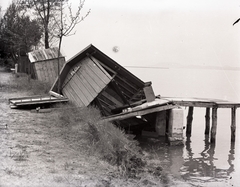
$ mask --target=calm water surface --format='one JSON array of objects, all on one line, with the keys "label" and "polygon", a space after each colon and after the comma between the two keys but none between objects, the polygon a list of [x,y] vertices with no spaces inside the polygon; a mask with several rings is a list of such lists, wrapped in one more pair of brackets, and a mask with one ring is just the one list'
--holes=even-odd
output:
[{"label": "calm water surface", "polygon": [[169,146],[164,142],[164,138],[162,139],[142,138],[140,141],[142,146],[148,153],[157,155],[157,158],[163,162],[161,162],[166,172],[174,178],[178,180],[184,181],[188,184],[195,186],[240,186],[240,146],[239,131],[237,128],[236,137],[236,142],[231,144],[230,135],[231,133],[230,128],[230,121],[225,119],[230,119],[230,112],[224,111],[227,109],[219,109],[218,114],[219,115],[218,122],[218,127],[217,131],[216,144],[210,144],[210,137],[205,135],[204,134],[204,128],[205,124],[204,119],[205,111],[202,109],[195,109],[192,133],[191,137],[184,136],[184,146]]},{"label": "calm water surface", "polygon": [[[204,135],[205,125],[205,108],[194,108],[194,116],[192,128],[192,133],[191,137],[184,137],[184,145],[170,147],[165,144],[163,140],[156,140],[145,138],[141,140],[141,146],[150,153],[157,155],[165,169],[173,178],[184,181],[191,186],[240,186],[240,140],[239,136],[240,120],[240,109],[237,110],[237,124],[236,139],[235,143],[231,143],[231,133],[230,129],[231,121],[231,109],[218,109],[218,121],[216,141],[215,145],[209,143],[209,137]],[[189,97],[209,98],[224,99],[232,101],[240,101],[240,71],[214,70],[170,69],[166,70],[152,69],[143,72],[139,70],[129,70],[145,81],[152,80],[155,94],[160,94],[164,96]],[[187,108],[183,108],[185,115],[184,119],[186,123]]]}]

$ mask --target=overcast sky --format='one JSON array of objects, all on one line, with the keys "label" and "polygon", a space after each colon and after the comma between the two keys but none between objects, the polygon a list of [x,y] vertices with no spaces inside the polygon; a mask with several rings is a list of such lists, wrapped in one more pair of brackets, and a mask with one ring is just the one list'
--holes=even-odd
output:
[{"label": "overcast sky", "polygon": [[[100,0],[87,0],[84,9],[85,11],[91,8],[91,13],[84,22],[80,23],[75,30],[77,31],[75,35],[64,39],[63,49],[67,56],[69,58],[91,43],[122,65],[127,66],[158,66],[162,67],[169,66],[195,65],[206,66],[225,66],[240,67],[240,23],[233,26],[233,24],[240,16],[240,1],[232,0],[152,0],[145,1],[139,0]],[[111,49],[115,46],[119,46],[119,51],[116,53]]]},{"label": "overcast sky", "polygon": [[[240,23],[233,26],[233,22],[240,17],[240,1],[234,0],[150,0],[146,1],[140,0],[86,0],[85,6],[83,12],[91,8],[91,12],[84,22],[80,23],[75,30],[77,34],[63,39],[63,50],[67,60],[90,44],[94,45],[117,62],[124,66],[152,66],[167,67],[188,65],[207,66],[223,66],[240,67]],[[3,7],[10,3],[5,0],[0,0]],[[115,52],[112,50],[114,46],[118,46],[119,51]],[[72,0],[73,7],[77,5],[77,0]]]}]

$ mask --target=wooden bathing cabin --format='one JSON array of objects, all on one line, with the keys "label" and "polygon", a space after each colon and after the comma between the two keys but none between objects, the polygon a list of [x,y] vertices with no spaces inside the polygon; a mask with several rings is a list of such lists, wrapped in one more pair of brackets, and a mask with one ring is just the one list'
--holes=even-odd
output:
[{"label": "wooden bathing cabin", "polygon": [[60,53],[59,63],[58,65],[58,48],[54,47],[56,48],[43,49],[41,50],[36,50],[28,53],[28,57],[32,66],[34,79],[35,78],[38,80],[45,82],[51,85],[53,84],[59,73],[61,69],[65,63],[65,57],[61,54]]},{"label": "wooden bathing cabin", "polygon": [[[58,76],[61,69],[65,63],[65,57],[60,54],[59,62],[58,59],[58,48],[48,48],[50,49],[36,50],[29,53],[28,54],[28,58],[30,62],[31,72],[32,79],[33,78],[35,78],[50,85],[52,85]],[[45,95],[29,96],[18,98],[11,98],[9,99],[9,103],[11,108],[22,107],[28,107],[41,106],[48,105],[56,103],[68,102],[68,98],[61,96],[61,95],[50,92],[49,94]]]},{"label": "wooden bathing cabin", "polygon": [[177,107],[170,102],[155,97],[152,87],[151,82],[144,82],[102,52],[93,45],[90,45],[66,62],[60,73],[59,79],[55,81],[51,89],[51,91],[65,96],[71,102],[78,107],[93,105],[99,108],[105,120],[112,121],[117,125],[126,130],[131,132],[140,133],[143,129],[151,131],[151,130],[155,130],[155,125],[158,113],[162,111],[166,111]]}]

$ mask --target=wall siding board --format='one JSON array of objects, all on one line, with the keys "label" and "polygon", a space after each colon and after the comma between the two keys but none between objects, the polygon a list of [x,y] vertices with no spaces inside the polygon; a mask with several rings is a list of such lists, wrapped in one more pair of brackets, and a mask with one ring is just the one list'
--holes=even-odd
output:
[{"label": "wall siding board", "polygon": [[52,59],[48,64],[48,68],[49,76],[51,80],[51,84],[52,83],[55,81],[56,77],[53,72],[54,72],[52,66],[53,68],[53,64],[54,62]]},{"label": "wall siding board", "polygon": [[52,75],[52,74],[50,70],[50,65],[48,64],[52,63],[52,60],[50,60],[50,61],[45,63],[45,67],[46,71],[45,73],[47,74],[46,77],[46,82],[51,82],[52,84],[52,78],[53,80]]},{"label": "wall siding board", "polygon": [[35,70],[39,73],[36,73],[36,76],[38,80],[42,80],[42,78],[40,72],[40,64],[38,63],[34,63],[34,67],[37,69]]},{"label": "wall siding board", "polygon": [[90,68],[85,68],[86,75],[87,73],[90,77],[91,76],[92,79],[96,84],[97,85],[95,89],[98,89],[98,87],[100,92],[101,90],[101,88],[104,87],[105,84],[104,83],[102,80],[100,80],[98,76],[92,76],[93,72]]},{"label": "wall siding board", "polygon": [[[93,59],[94,62],[99,67],[99,69],[101,69],[102,72],[104,72],[105,74],[109,79],[112,79],[112,77],[109,75],[109,73],[106,72],[106,70],[100,65],[100,61],[93,57],[91,57]],[[90,59],[91,60],[91,59]],[[106,73],[105,72],[106,72]]]},{"label": "wall siding board", "polygon": [[66,89],[63,90],[63,94],[67,94],[66,95],[70,101],[79,107],[85,106],[81,99],[79,99],[77,95],[76,94],[76,93],[73,88],[72,88],[70,84],[68,85],[66,85]]},{"label": "wall siding board", "polygon": [[[80,77],[77,76],[77,73],[81,72],[80,70],[74,74],[68,84],[71,84],[75,90],[75,91],[84,104],[87,105],[92,101],[92,98],[90,94],[89,96],[89,92],[86,89],[84,85],[83,85],[81,80]],[[71,77],[70,75],[69,78]]]},{"label": "wall siding board", "polygon": [[76,86],[81,90],[83,94],[82,97],[84,96],[86,99],[88,104],[89,103],[93,100],[93,99],[92,95],[89,91],[86,86],[86,84],[84,84],[82,80],[76,75],[75,78],[76,82]]},{"label": "wall siding board", "polygon": [[39,74],[41,78],[41,81],[45,81],[45,76],[43,67],[42,63],[38,63],[39,67]]},{"label": "wall siding board", "polygon": [[[58,73],[57,68],[55,71],[55,67],[57,67],[58,66],[57,59],[52,59],[54,60],[51,60],[49,72],[50,73],[52,74],[52,82],[54,82],[58,76]],[[60,66],[61,67],[62,67],[61,63]]]},{"label": "wall siding board", "polygon": [[55,58],[52,62],[51,60],[50,67],[50,69],[51,73],[54,78],[53,77],[54,81],[55,81],[58,76],[57,71],[58,70],[54,68],[58,66],[57,65]]},{"label": "wall siding board", "polygon": [[77,104],[80,103],[84,105],[82,106],[86,106],[88,103],[88,101],[83,95],[77,88],[75,84],[70,83],[69,85],[71,86],[75,96],[74,100],[75,99]]},{"label": "wall siding board", "polygon": [[103,75],[103,72],[100,70],[99,69],[96,64],[93,63],[90,59],[86,59],[86,67],[88,67],[88,69],[92,71],[105,85],[107,82],[106,80],[105,82],[105,77],[101,75]]},{"label": "wall siding board", "polygon": [[[101,89],[98,85],[98,82],[102,80],[98,80],[96,79],[97,82],[96,82],[91,78],[96,76],[91,76],[85,71],[88,69],[85,65],[85,67],[83,67],[81,72],[78,72],[78,75],[82,80],[85,85],[85,86],[93,97],[95,98],[98,94],[100,91],[101,93],[102,87]],[[95,88],[96,86],[96,90]]]},{"label": "wall siding board", "polygon": [[84,86],[81,82],[76,75],[69,81],[70,82],[67,84],[71,84],[74,90],[78,96],[83,102],[84,104],[88,105],[88,104],[91,100],[91,96],[89,96],[89,94],[84,87]]},{"label": "wall siding board", "polygon": [[88,80],[89,84],[89,86],[94,90],[92,91],[98,93],[102,90],[101,89],[98,84],[94,81],[93,77],[90,76],[87,72],[88,71],[83,71],[82,75],[83,77],[84,78]]},{"label": "wall siding board", "polygon": [[83,76],[84,72],[85,71],[81,72],[79,74],[79,72],[75,75],[79,78],[78,79],[82,81],[82,83],[88,92],[91,97],[91,101],[90,102],[92,101],[92,98],[94,98],[98,95],[97,94],[93,88],[92,88],[90,84],[91,84],[89,80],[87,82],[86,79],[87,81],[86,77]]},{"label": "wall siding board", "polygon": [[[102,68],[101,68],[92,62],[89,58],[85,58],[70,69],[70,70],[64,81],[63,85],[65,85],[62,89],[64,94],[68,94],[66,96],[71,100],[77,104],[75,105],[82,106],[88,106],[95,98],[107,85],[111,80],[111,76]],[[80,67],[80,69],[76,69],[76,67]]]},{"label": "wall siding board", "polygon": [[75,97],[71,100],[75,100],[77,104],[80,103],[80,105],[85,106],[86,106],[87,103],[88,105],[88,101],[86,97],[85,97],[83,92],[82,91],[77,85],[74,79],[74,76],[72,79],[70,75],[69,73],[66,80],[69,80],[71,78],[71,79],[66,85],[63,89],[64,90],[65,90],[69,89],[69,85],[71,89],[70,90],[75,93],[72,93],[72,96]]},{"label": "wall siding board", "polygon": [[30,64],[32,70],[32,74],[31,77],[35,79],[39,79],[37,78],[37,74],[36,71],[37,73],[36,68],[34,65],[35,64]]},{"label": "wall siding board", "polygon": [[106,82],[102,79],[101,78],[101,73],[99,76],[99,73],[94,71],[95,69],[91,67],[88,66],[86,69],[87,72],[88,70],[89,74],[89,75],[93,75],[93,74],[96,76],[92,76],[96,82],[101,88],[105,86],[107,83],[104,83]]},{"label": "wall siding board", "polygon": [[115,105],[117,107],[124,105],[124,103],[122,103],[115,98],[110,94],[105,91],[103,91],[102,94],[103,96],[111,100]]},{"label": "wall siding board", "polygon": [[53,72],[51,73],[54,80],[54,82],[56,78],[57,78],[54,67],[54,59],[53,62],[52,60],[50,64],[49,62],[50,68],[50,72]]},{"label": "wall siding board", "polygon": [[42,74],[44,78],[43,82],[44,80],[46,83],[48,79],[49,80],[47,71],[46,62],[42,62],[44,63],[41,63],[42,69]]},{"label": "wall siding board", "polygon": [[[37,79],[41,81],[48,82],[49,84],[53,84],[57,78],[58,76],[58,59],[48,59],[50,60],[40,61],[33,63],[33,66],[35,70],[35,75]],[[59,62],[60,66],[60,71],[61,69],[65,63],[65,58],[61,57]]]},{"label": "wall siding board", "polygon": [[[100,70],[96,64],[94,64],[89,58],[89,63],[87,63],[87,66],[93,70],[93,72],[94,70],[96,74],[106,85],[109,81],[109,78],[105,75],[108,73],[104,70]],[[95,63],[97,63],[96,61]]]}]

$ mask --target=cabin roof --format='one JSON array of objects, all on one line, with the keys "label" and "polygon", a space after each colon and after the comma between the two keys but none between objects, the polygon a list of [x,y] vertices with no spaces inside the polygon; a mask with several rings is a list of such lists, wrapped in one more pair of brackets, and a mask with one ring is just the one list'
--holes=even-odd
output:
[{"label": "cabin roof", "polygon": [[[31,63],[42,61],[45,61],[46,60],[58,58],[58,48],[56,47],[53,48],[43,49],[33,51],[28,53],[28,57]],[[63,56],[60,52],[60,57],[64,57]]]},{"label": "cabin roof", "polygon": [[106,66],[116,71],[117,73],[127,77],[127,78],[132,80],[136,84],[141,86],[144,85],[144,82],[127,70],[119,64],[105,54],[93,45],[91,44],[78,53],[70,59],[68,60],[66,64],[67,64],[70,66],[72,66],[77,63],[81,60],[87,56],[92,56],[99,60],[101,62]]},{"label": "cabin roof", "polygon": [[[76,64],[82,60],[87,57],[93,57],[100,61],[103,66],[115,71],[116,72],[118,76],[123,77],[130,81],[137,86],[137,87],[142,88],[145,86],[145,83],[137,77],[123,67],[105,54],[93,45],[91,44],[85,48],[74,56],[68,60],[62,69],[60,73],[59,77],[61,81],[60,81],[62,84],[71,68],[72,67]],[[51,90],[57,91],[57,78],[56,80]]]}]

